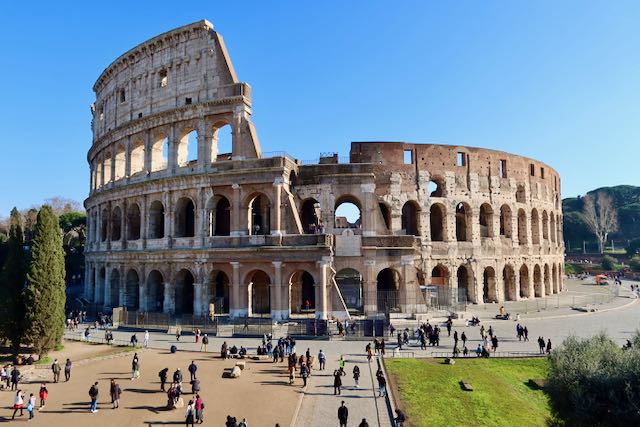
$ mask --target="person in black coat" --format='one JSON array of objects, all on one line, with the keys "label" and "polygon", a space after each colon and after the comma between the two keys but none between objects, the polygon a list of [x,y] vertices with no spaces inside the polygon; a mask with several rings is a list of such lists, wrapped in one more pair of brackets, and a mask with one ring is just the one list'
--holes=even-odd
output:
[{"label": "person in black coat", "polygon": [[159,372],[159,376],[161,384],[161,390],[164,391],[165,391],[165,385],[167,380],[168,372],[169,368],[165,368]]},{"label": "person in black coat", "polygon": [[340,423],[340,427],[347,427],[348,413],[348,409],[345,405],[343,400],[341,403],[341,405],[338,409],[338,418]]}]

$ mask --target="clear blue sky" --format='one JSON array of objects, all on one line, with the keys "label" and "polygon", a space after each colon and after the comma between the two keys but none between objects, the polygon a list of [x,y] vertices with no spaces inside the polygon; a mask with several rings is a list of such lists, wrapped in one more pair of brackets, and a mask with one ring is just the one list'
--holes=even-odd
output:
[{"label": "clear blue sky", "polygon": [[55,194],[83,201],[90,185],[86,154],[91,142],[89,106],[93,99],[92,85],[103,69],[115,58],[138,43],[165,31],[206,17],[224,37],[239,78],[253,86],[254,119],[264,151],[284,150],[301,159],[314,159],[320,152],[335,151],[347,156],[350,141],[382,140],[469,145],[503,150],[540,159],[558,170],[563,179],[563,196],[574,196],[603,185],[640,184],[640,1],[439,1],[333,1],[311,2],[216,1],[158,2],[4,2],[0,8],[0,34],[3,46],[0,63],[0,216],[6,215],[12,206],[27,207]]}]

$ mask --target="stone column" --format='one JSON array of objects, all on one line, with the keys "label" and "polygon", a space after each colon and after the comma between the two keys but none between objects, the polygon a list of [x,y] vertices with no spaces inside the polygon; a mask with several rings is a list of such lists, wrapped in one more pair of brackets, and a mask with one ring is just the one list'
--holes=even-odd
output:
[{"label": "stone column", "polygon": [[146,249],[147,240],[148,234],[148,197],[145,193],[140,208],[140,228],[141,248]]},{"label": "stone column", "polygon": [[205,169],[210,165],[212,161],[211,154],[211,145],[212,135],[208,131],[206,121],[207,120],[203,117],[199,120],[198,127],[197,139],[198,143],[198,169],[201,171]]},{"label": "stone column", "polygon": [[278,177],[273,181],[274,193],[274,205],[272,209],[273,214],[271,217],[271,227],[270,225],[272,235],[281,236],[283,233],[281,229],[282,225],[282,202],[281,204],[282,195],[283,177]]},{"label": "stone column", "polygon": [[179,140],[176,133],[175,126],[171,126],[168,137],[169,146],[168,155],[168,162],[167,169],[173,174],[178,166],[178,160],[177,162],[178,152]]},{"label": "stone column", "polygon": [[400,299],[401,309],[403,313],[418,313],[417,304],[417,286],[415,286],[414,278],[416,277],[413,256],[401,257],[402,274],[403,278],[402,285],[400,289]]},{"label": "stone column", "polygon": [[198,192],[198,201],[199,209],[196,210],[196,215],[194,227],[195,227],[195,241],[197,241],[200,247],[204,247],[205,243],[205,239],[206,233],[205,229],[206,219],[206,204],[205,199],[204,188],[201,187]]},{"label": "stone column", "polygon": [[91,279],[90,281],[91,271],[91,264],[85,260],[84,288],[84,293],[83,291],[84,296],[87,300],[92,301],[93,299],[93,289],[91,285]]},{"label": "stone column", "polygon": [[361,184],[361,189],[364,194],[364,198],[361,215],[362,223],[363,226],[362,231],[362,236],[372,236],[376,235],[376,225],[374,211],[374,207],[377,208],[377,205],[374,192],[375,190],[375,183],[368,184]]},{"label": "stone column", "polygon": [[172,245],[172,240],[174,235],[173,230],[174,232],[174,212],[172,196],[171,192],[167,191],[164,195],[163,200],[165,209],[164,224],[165,222],[164,230],[166,245],[170,249]]},{"label": "stone column", "polygon": [[146,272],[145,265],[141,263],[140,268],[140,274],[138,286],[139,298],[138,311],[146,311],[147,305],[147,299],[146,276]]},{"label": "stone column", "polygon": [[232,186],[233,192],[232,209],[230,221],[231,230],[230,235],[233,236],[241,236],[246,234],[246,230],[242,230],[241,211],[241,188],[239,184],[235,183]]},{"label": "stone column", "polygon": [[377,303],[377,279],[375,273],[375,269],[376,261],[373,259],[366,259],[364,262],[365,267],[364,282],[364,311],[366,316],[370,317],[376,315],[378,310]]},{"label": "stone column", "polygon": [[202,296],[203,288],[203,283],[193,283],[194,290],[194,294],[193,311],[194,316],[203,316],[203,294]]},{"label": "stone column", "polygon": [[285,307],[284,302],[285,285],[282,280],[282,261],[273,261],[272,264],[274,267],[274,282],[271,286],[271,317],[275,320],[280,320],[289,318],[290,313],[287,307]]},{"label": "stone column", "polygon": [[126,283],[125,266],[120,264],[119,269],[120,274],[119,293],[119,302],[118,306],[127,306],[129,301],[128,302],[129,297],[126,291]]},{"label": "stone column", "polygon": [[131,138],[129,135],[125,143],[125,169],[124,174],[127,181],[130,177],[131,173]]},{"label": "stone column", "polygon": [[327,260],[323,260],[318,263],[319,267],[320,277],[320,282],[314,286],[316,286],[316,308],[315,315],[316,319],[321,319],[326,320],[328,317],[327,290],[328,284],[328,268],[329,264]]},{"label": "stone column", "polygon": [[[94,287],[93,302],[96,303],[103,301],[102,300],[99,294],[104,291],[100,285],[100,279],[99,274],[100,268],[98,264],[94,263],[94,268],[93,272],[94,280]],[[102,297],[104,294],[102,293]]]},{"label": "stone column", "polygon": [[152,166],[151,162],[152,156],[152,148],[150,131],[148,129],[144,134],[144,154],[143,152],[144,158],[143,160],[144,164],[144,172],[148,178]]},{"label": "stone column", "polygon": [[241,284],[240,271],[241,264],[238,262],[230,262],[233,269],[232,274],[231,282],[230,317],[235,318],[248,316],[248,308],[245,302],[246,298],[241,295],[242,291],[247,292],[247,286]]},{"label": "stone column", "polygon": [[164,296],[163,305],[164,313],[171,315],[175,313],[175,295],[174,288],[171,283],[164,282]]},{"label": "stone column", "polygon": [[110,307],[112,306],[111,295],[111,268],[109,265],[105,265],[105,270],[104,293],[104,299],[103,299],[105,308],[106,307]]}]

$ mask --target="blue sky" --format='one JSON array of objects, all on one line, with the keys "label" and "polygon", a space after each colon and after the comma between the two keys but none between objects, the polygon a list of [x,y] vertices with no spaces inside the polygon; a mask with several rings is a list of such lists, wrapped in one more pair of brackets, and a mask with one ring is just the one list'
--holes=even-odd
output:
[{"label": "blue sky", "polygon": [[320,152],[336,151],[347,156],[350,141],[383,140],[468,145],[499,149],[540,159],[558,170],[563,179],[563,197],[574,196],[603,185],[639,184],[640,132],[640,2],[622,1],[455,1],[406,1],[238,2],[220,1],[156,2],[4,2],[0,7],[0,34],[3,44],[0,67],[0,216],[6,215],[12,206],[27,207],[55,195],[83,201],[89,190],[89,174],[85,156],[91,142],[89,106],[93,99],[92,85],[103,69],[120,54],[151,37],[172,28],[205,18],[223,35],[239,78],[253,86],[254,119],[264,152],[285,150],[300,159],[315,159]]}]

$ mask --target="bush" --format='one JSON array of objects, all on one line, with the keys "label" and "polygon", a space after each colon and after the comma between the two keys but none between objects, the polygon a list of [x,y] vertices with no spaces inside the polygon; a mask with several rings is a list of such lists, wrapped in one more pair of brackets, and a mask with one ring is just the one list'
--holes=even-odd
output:
[{"label": "bush", "polygon": [[626,251],[627,255],[632,256],[636,255],[636,254],[640,253],[640,238],[637,238],[630,241],[626,249]]},{"label": "bush", "polygon": [[609,255],[605,255],[601,261],[601,265],[604,270],[610,271],[615,269],[616,268],[617,260]]},{"label": "bush", "polygon": [[629,263],[630,268],[635,272],[640,272],[640,255],[637,255],[632,258],[631,259]]},{"label": "bush", "polygon": [[633,349],[623,350],[603,333],[591,338],[583,339],[570,337],[551,353],[547,392],[549,396],[553,415],[558,419],[571,426],[617,426],[640,425],[640,413],[637,409],[637,403],[640,399],[640,336],[636,333]]}]

